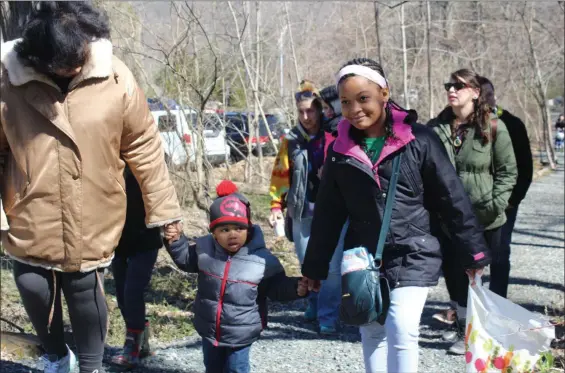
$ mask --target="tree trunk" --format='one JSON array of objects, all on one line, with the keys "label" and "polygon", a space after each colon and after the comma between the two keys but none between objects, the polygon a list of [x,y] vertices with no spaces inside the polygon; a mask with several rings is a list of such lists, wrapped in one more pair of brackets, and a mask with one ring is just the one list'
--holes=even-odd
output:
[{"label": "tree trunk", "polygon": [[377,48],[377,56],[379,64],[383,64],[382,58],[381,45],[379,27],[379,10],[377,1],[373,2],[374,7],[375,27],[376,34]]},{"label": "tree trunk", "polygon": [[549,107],[547,105],[547,96],[542,77],[539,62],[532,37],[533,9],[528,25],[525,19],[525,14],[526,8],[521,16],[527,36],[528,40],[530,55],[530,62],[532,66],[534,74],[534,80],[537,96],[538,96],[536,100],[538,104],[542,121],[544,140],[544,148],[548,159],[549,165],[552,170],[556,169],[555,159],[556,159],[552,138],[552,125]]},{"label": "tree trunk", "polygon": [[[357,9],[357,16],[363,42],[364,57],[367,58],[369,57],[368,46],[368,42],[364,23],[363,22],[363,17],[359,15],[358,8]],[[356,6],[358,6],[358,3],[356,3]],[[363,6],[366,4],[362,4]]]},{"label": "tree trunk", "polygon": [[[255,87],[259,88],[260,78],[261,65],[260,28],[260,2],[256,0],[255,4],[256,12],[256,28],[255,32],[256,46],[256,56],[255,83]],[[260,182],[262,182],[264,176],[263,157],[262,147],[260,139],[260,121],[258,116],[259,108],[260,104],[258,100],[255,100],[254,120],[256,127],[256,145],[258,154],[259,170]]]},{"label": "tree trunk", "polygon": [[427,54],[427,69],[428,91],[429,113],[429,119],[434,118],[434,103],[433,99],[432,76],[432,63],[431,40],[431,18],[430,1],[428,0],[426,3],[426,14],[427,18],[426,25]]},{"label": "tree trunk", "polygon": [[301,76],[299,72],[296,54],[291,25],[287,2],[284,2],[284,7],[286,18],[287,25],[291,47],[291,50],[293,58],[295,70],[296,81],[296,85],[298,85],[301,80]]},{"label": "tree trunk", "polygon": [[[482,22],[482,5],[480,1],[474,3],[476,7],[477,19],[476,31],[478,36],[478,54],[483,53],[486,49],[486,45],[484,35],[484,28]],[[478,73],[485,75],[484,66],[484,59],[480,58],[478,62],[479,69]]]},{"label": "tree trunk", "polygon": [[[251,68],[244,51],[242,41],[240,35],[240,30],[236,15],[232,5],[231,1],[228,1],[228,6],[231,12],[234,21],[236,32],[238,36],[238,45],[247,76],[251,76]],[[255,84],[253,80],[249,80],[250,83],[254,100],[258,103],[258,108],[262,119],[267,123],[266,117],[259,99],[257,86]],[[277,147],[274,143],[274,140],[271,132],[268,126],[266,126],[266,130],[271,144],[276,152],[278,151]],[[250,128],[249,133],[251,136],[253,133]],[[252,123],[252,121],[249,122]]]},{"label": "tree trunk", "polygon": [[[203,135],[204,131],[203,116],[203,112],[205,103],[199,101],[199,112],[197,118],[195,149],[195,161],[197,180],[197,189],[196,194],[199,200],[203,200],[205,197],[205,190],[209,181],[208,171],[206,173],[205,158],[205,143]],[[194,66],[194,73],[196,84],[194,85],[199,86],[200,78],[200,71],[198,59],[195,59]],[[192,42],[195,50],[197,50],[197,42],[195,37],[195,33],[192,33]]]},{"label": "tree trunk", "polygon": [[282,30],[280,35],[279,44],[280,52],[279,50],[279,55],[280,75],[279,77],[280,81],[280,99],[282,104],[284,101],[284,35],[287,29],[287,25]]},{"label": "tree trunk", "polygon": [[403,63],[403,83],[404,105],[406,109],[410,108],[408,93],[408,67],[407,56],[405,24],[405,13],[404,15],[405,6],[403,3],[400,7],[401,29],[402,41]]}]

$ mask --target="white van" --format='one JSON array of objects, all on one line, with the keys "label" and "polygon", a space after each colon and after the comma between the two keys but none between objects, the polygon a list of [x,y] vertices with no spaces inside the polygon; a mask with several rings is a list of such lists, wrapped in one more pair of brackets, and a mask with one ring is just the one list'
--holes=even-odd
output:
[{"label": "white van", "polygon": [[[151,111],[153,117],[160,133],[165,151],[165,156],[168,163],[177,166],[184,165],[187,161],[191,163],[195,163],[195,150],[197,145],[195,133],[195,129],[197,121],[197,112],[192,109],[178,109],[176,108],[169,111],[163,110]],[[207,160],[213,165],[222,163],[229,159],[230,155],[230,148],[227,143],[224,126],[219,116],[215,113],[204,114],[204,154]]]}]

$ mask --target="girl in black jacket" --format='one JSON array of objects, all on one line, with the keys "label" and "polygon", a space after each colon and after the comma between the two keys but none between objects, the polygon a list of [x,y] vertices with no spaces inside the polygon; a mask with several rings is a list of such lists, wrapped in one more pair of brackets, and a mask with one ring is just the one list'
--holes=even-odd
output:
[{"label": "girl in black jacket", "polygon": [[[326,279],[329,264],[343,224],[349,218],[349,227],[345,237],[345,250],[364,246],[374,255],[377,244],[386,195],[392,169],[392,159],[399,154],[403,154],[390,227],[383,254],[382,272],[391,285],[391,304],[384,326],[375,323],[360,327],[366,372],[384,371],[387,364],[389,372],[418,372],[418,328],[429,287],[437,285],[441,263],[440,243],[430,233],[430,212],[437,213],[443,218],[456,242],[462,264],[470,276],[479,275],[490,260],[488,250],[466,193],[436,134],[425,126],[415,123],[417,116],[413,111],[407,112],[390,100],[388,84],[379,64],[369,59],[356,59],[347,63],[336,76],[344,120],[338,125],[338,137],[329,149],[315,208],[311,235],[302,270],[312,289],[316,289],[320,280]],[[388,360],[385,354],[388,343]]]}]

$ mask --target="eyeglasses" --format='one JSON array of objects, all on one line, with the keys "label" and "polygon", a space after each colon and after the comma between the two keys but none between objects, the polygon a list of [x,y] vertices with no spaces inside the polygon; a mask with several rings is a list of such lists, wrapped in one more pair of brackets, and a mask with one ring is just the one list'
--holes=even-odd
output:
[{"label": "eyeglasses", "polygon": [[298,101],[302,98],[311,98],[318,97],[314,92],[310,91],[303,91],[295,93],[295,100]]},{"label": "eyeglasses", "polygon": [[470,85],[467,84],[462,82],[457,82],[453,83],[449,82],[450,83],[444,83],[444,87],[446,91],[450,91],[450,90],[452,87],[456,90],[454,91],[458,91],[465,88],[470,88]]}]

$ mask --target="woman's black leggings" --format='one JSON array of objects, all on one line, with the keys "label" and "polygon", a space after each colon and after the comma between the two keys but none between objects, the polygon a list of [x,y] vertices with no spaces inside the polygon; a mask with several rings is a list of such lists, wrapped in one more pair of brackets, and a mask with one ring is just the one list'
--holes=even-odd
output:
[{"label": "woman's black leggings", "polygon": [[[461,266],[455,245],[443,234],[439,239],[442,246],[443,257],[442,268],[447,288],[451,301],[457,302],[460,307],[467,307],[467,299],[468,295],[469,279],[463,267]],[[484,235],[487,245],[491,252],[491,256],[499,251],[501,239],[501,227],[492,230],[484,231]],[[459,316],[464,318],[464,315]]]},{"label": "woman's black leggings", "polygon": [[14,261],[14,276],[24,307],[47,354],[56,355],[61,358],[67,354],[67,348],[64,339],[63,316],[61,298],[61,290],[64,295],[67,303],[81,373],[102,372],[102,362],[108,322],[107,306],[103,289],[103,273],[99,271],[92,271],[87,273],[77,272],[67,273],[48,270]]}]

